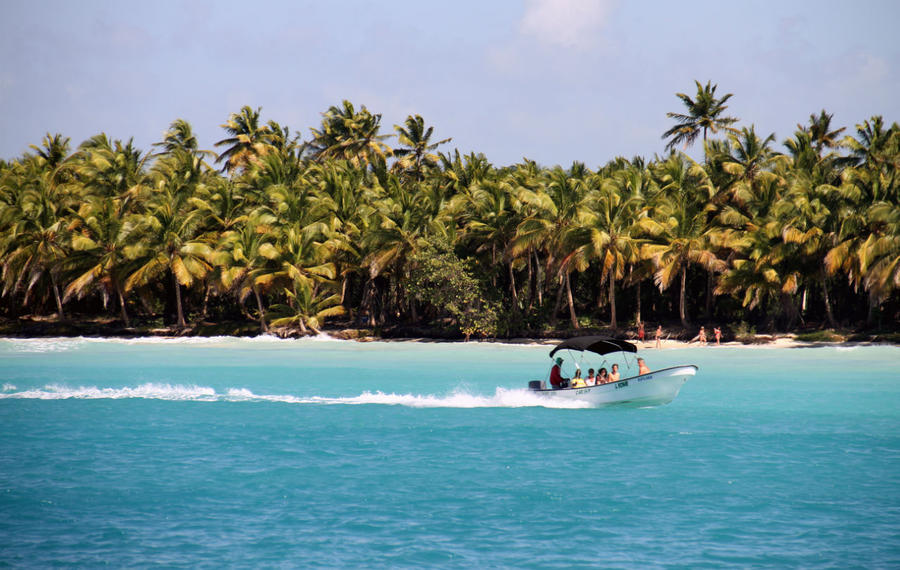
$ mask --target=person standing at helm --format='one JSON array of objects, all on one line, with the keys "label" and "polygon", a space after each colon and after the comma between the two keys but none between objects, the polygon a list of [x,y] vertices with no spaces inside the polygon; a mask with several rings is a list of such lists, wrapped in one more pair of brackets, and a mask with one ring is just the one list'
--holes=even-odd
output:
[{"label": "person standing at helm", "polygon": [[553,389],[559,389],[568,387],[569,380],[561,376],[561,366],[563,362],[563,358],[557,356],[555,363],[551,369],[550,376],[550,383]]}]

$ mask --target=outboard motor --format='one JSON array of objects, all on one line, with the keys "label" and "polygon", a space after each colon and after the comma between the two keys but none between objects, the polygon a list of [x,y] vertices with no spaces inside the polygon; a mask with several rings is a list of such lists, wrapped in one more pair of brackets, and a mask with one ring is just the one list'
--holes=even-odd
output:
[{"label": "outboard motor", "polygon": [[529,381],[528,386],[529,389],[535,391],[543,390],[544,388],[544,382],[539,380],[535,380],[533,381]]}]

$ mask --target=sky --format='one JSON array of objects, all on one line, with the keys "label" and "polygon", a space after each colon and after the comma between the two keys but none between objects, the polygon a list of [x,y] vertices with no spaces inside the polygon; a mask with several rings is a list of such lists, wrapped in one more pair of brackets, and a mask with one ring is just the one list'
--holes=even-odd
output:
[{"label": "sky", "polygon": [[5,0],[0,32],[0,159],[18,158],[47,133],[62,133],[74,147],[100,131],[149,151],[176,118],[190,121],[203,149],[226,137],[221,125],[244,105],[261,109],[261,118],[289,126],[307,141],[327,109],[346,100],[382,115],[382,134],[388,134],[410,114],[420,114],[434,129],[434,139],[453,138],[441,151],[482,152],[496,167],[531,159],[545,166],[581,161],[593,169],[616,157],[664,153],[662,133],[674,124],[665,114],[685,110],[675,93],[696,94],[695,80],[718,85],[717,95],[732,93],[727,112],[763,136],[774,132],[779,144],[822,108],[833,115],[834,126],[853,127],[876,114],[889,124],[900,120],[900,1],[744,1],[494,0],[439,2],[417,0],[367,1],[262,0],[255,2],[161,0],[157,2],[30,0]]}]

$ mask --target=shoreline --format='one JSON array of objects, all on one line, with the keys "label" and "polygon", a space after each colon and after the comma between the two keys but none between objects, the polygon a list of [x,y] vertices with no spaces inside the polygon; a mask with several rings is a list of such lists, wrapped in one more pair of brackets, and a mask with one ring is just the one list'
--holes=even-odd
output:
[{"label": "shoreline", "polygon": [[[366,337],[348,338],[332,334],[340,331],[330,330],[316,335],[284,337],[272,334],[242,335],[184,335],[170,334],[98,335],[54,335],[20,336],[0,335],[0,341],[51,341],[70,340],[142,342],[151,341],[165,342],[172,341],[206,343],[218,340],[240,339],[262,341],[358,342],[362,344],[382,342],[387,343],[457,344],[489,344],[532,346],[554,346],[564,338],[532,338],[524,337],[505,339],[451,339],[420,337],[398,337],[394,338]],[[778,335],[756,335],[751,343],[733,340],[716,345],[715,341],[702,344],[697,341],[686,341],[674,339],[662,340],[657,350],[655,341],[641,341],[626,339],[637,347],[639,352],[679,350],[694,348],[714,349],[719,348],[769,349],[874,346],[898,346],[898,343],[884,340],[811,341],[799,340],[791,332]]]},{"label": "shoreline", "polygon": [[289,327],[271,328],[264,334],[257,323],[239,321],[199,322],[182,329],[157,322],[140,322],[128,328],[113,319],[55,321],[48,318],[0,319],[0,339],[61,339],[65,338],[141,340],[158,339],[196,339],[199,343],[211,339],[236,338],[283,340],[309,338],[321,340],[341,340],[361,342],[476,343],[520,345],[551,346],[565,339],[578,336],[597,335],[615,338],[633,343],[642,351],[667,350],[702,347],[799,348],[819,346],[900,345],[900,331],[865,331],[817,329],[786,332],[758,333],[724,326],[722,342],[717,346],[713,337],[704,345],[698,341],[694,330],[682,328],[678,325],[664,327],[660,350],[656,348],[655,338],[651,337],[639,342],[634,326],[612,330],[603,328],[565,329],[542,331],[527,331],[523,336],[490,338],[472,338],[468,341],[451,331],[435,328],[397,325],[381,328],[361,328],[350,322],[332,323],[323,327],[318,335]]}]

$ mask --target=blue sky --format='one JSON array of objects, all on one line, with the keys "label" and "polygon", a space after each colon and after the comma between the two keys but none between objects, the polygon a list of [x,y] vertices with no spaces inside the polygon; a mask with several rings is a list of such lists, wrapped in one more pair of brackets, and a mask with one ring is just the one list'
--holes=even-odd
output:
[{"label": "blue sky", "polygon": [[733,93],[728,112],[764,135],[774,131],[779,143],[821,108],[834,114],[834,124],[849,128],[878,113],[888,122],[900,121],[900,40],[895,28],[900,19],[900,3],[892,1],[627,2],[612,0],[362,1],[130,2],[6,0],[0,28],[0,106],[0,158],[17,158],[48,131],[71,137],[73,146],[101,131],[149,150],[175,118],[191,122],[204,148],[225,137],[220,125],[243,105],[262,108],[262,115],[301,132],[305,140],[328,107],[347,99],[382,115],[383,134],[416,112],[435,128],[435,138],[454,138],[444,149],[483,152],[494,165],[512,164],[526,157],[547,166],[582,161],[592,168],[618,155],[651,157],[664,149],[660,135],[673,124],[664,113],[683,110],[675,92],[695,93],[694,79],[719,84],[718,94]]}]

